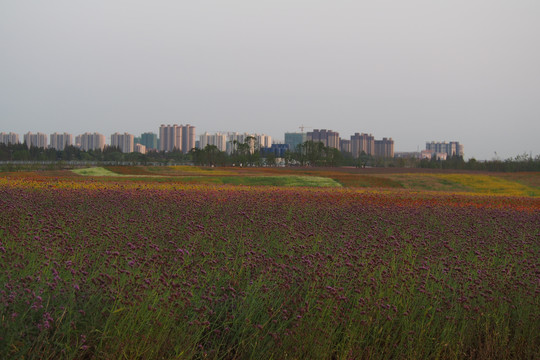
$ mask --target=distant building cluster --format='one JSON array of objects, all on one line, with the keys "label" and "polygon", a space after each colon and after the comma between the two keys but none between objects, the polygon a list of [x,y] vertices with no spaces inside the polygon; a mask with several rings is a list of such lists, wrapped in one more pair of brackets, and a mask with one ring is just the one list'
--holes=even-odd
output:
[{"label": "distant building cluster", "polygon": [[[106,137],[102,134],[96,132],[92,133],[88,132],[78,135],[74,138],[72,134],[55,132],[48,137],[45,133],[36,133],[29,132],[23,135],[23,141],[28,147],[51,148],[62,152],[67,146],[74,146],[84,151],[95,150],[104,150],[106,146],[116,147],[125,153],[137,152],[144,153],[151,150],[157,151],[158,150],[168,151],[179,150],[185,153],[195,147],[195,127],[188,125],[184,126],[180,125],[162,125],[160,128],[160,139],[156,133],[144,133],[138,138],[131,134],[127,133],[115,133],[110,136],[110,141],[107,145]],[[14,133],[6,133],[2,132],[0,135],[0,144],[20,144],[19,134]]]},{"label": "distant building cluster", "polygon": [[363,154],[371,156],[384,157],[394,157],[394,141],[390,138],[384,138],[381,140],[375,140],[374,136],[370,134],[361,133],[356,133],[350,136],[350,139],[341,139],[338,132],[324,129],[314,129],[313,131],[305,133],[285,133],[285,143],[289,145],[291,149],[296,149],[296,147],[306,141],[322,142],[324,146],[334,148],[344,152],[351,153],[354,158],[358,158]]},{"label": "distant building cluster", "polygon": [[456,141],[446,142],[438,142],[432,141],[426,143],[426,149],[421,151],[420,157],[423,159],[428,159],[445,160],[448,158],[455,156],[464,156],[464,149],[463,145]]},{"label": "distant building cluster", "polygon": [[231,154],[233,152],[238,148],[238,144],[242,144],[247,143],[249,146],[249,150],[252,154],[256,150],[272,147],[272,137],[264,134],[256,134],[232,132],[222,133],[220,132],[213,134],[206,132],[199,136],[199,140],[196,145],[197,148],[204,149],[207,145],[216,146],[218,150]]},{"label": "distant building cluster", "polygon": [[39,132],[35,134],[29,132],[25,134],[24,135],[24,142],[28,145],[29,149],[32,146],[42,148],[46,148],[47,146],[47,135]]},{"label": "distant building cluster", "polygon": [[0,143],[3,144],[9,145],[10,144],[19,144],[19,135],[11,132],[9,133],[2,132],[1,134],[0,132]]},{"label": "distant building cluster", "polygon": [[[383,137],[377,140],[372,134],[362,133],[356,133],[348,138],[341,139],[338,132],[325,129],[314,129],[310,131],[304,132],[304,126],[300,127],[303,132],[285,132],[284,141],[273,143],[270,135],[252,133],[226,132],[210,133],[206,132],[196,137],[195,127],[191,125],[167,125],[161,124],[158,134],[151,132],[147,132],[138,137],[128,133],[121,133],[117,132],[111,135],[108,145],[104,135],[96,132],[80,134],[74,137],[68,133],[52,133],[48,138],[47,134],[27,132],[23,137],[23,142],[29,147],[51,148],[60,151],[71,145],[86,151],[93,150],[102,150],[107,146],[116,147],[125,153],[138,152],[143,154],[149,151],[180,151],[185,154],[195,148],[202,149],[209,145],[214,146],[219,150],[230,154],[239,149],[239,144],[248,144],[250,152],[260,151],[264,154],[272,154],[278,157],[283,157],[286,151],[295,151],[299,146],[307,141],[320,142],[326,147],[334,148],[346,153],[350,153],[355,160],[364,155],[389,158],[401,155],[394,153],[394,142],[392,138]],[[456,141],[446,142],[438,142],[432,141],[426,143],[426,149],[417,154],[422,158],[445,159],[456,155],[463,156],[463,145]],[[0,137],[0,144],[20,144],[19,134],[1,132]]]}]

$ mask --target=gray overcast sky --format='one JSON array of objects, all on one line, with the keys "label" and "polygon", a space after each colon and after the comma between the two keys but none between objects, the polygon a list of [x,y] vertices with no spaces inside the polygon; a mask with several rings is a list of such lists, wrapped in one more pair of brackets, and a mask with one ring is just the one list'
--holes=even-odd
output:
[{"label": "gray overcast sky", "polygon": [[372,133],[376,138],[393,137],[396,151],[424,150],[426,141],[459,141],[464,144],[466,156],[479,159],[506,158],[525,153],[540,155],[540,0],[351,0],[270,0],[124,1],[106,0],[82,1],[73,0],[23,1],[1,0],[0,5],[0,131],[27,132],[100,132],[109,137],[111,133],[127,131],[136,135],[148,131],[158,132],[159,124],[190,124],[196,126],[197,134],[207,131],[232,131],[265,133],[281,140],[285,131],[299,131],[299,125],[336,130],[345,139],[355,132]]}]

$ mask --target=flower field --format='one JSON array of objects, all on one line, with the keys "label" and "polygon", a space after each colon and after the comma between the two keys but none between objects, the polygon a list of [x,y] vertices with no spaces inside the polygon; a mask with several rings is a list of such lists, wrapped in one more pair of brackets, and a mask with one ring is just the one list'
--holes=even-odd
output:
[{"label": "flower field", "polygon": [[98,179],[19,177],[0,177],[0,358],[81,359],[251,359],[310,359],[535,358],[540,352],[540,199],[533,197],[423,192],[400,189],[295,188],[236,186],[139,181],[102,181]]}]

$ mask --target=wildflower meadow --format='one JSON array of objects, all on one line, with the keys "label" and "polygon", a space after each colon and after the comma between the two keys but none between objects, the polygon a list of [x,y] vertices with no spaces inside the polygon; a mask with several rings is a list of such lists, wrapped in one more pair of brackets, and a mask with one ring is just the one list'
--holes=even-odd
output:
[{"label": "wildflower meadow", "polygon": [[540,352],[540,199],[536,197],[412,191],[405,189],[366,189],[311,187],[239,186],[132,180],[18,177],[0,177],[0,358],[13,359],[451,359],[536,358]]}]

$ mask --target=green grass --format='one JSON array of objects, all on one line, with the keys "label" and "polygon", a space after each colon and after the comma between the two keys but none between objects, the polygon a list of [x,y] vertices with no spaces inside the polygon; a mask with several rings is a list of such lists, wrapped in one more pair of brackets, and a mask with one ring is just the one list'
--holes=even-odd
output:
[{"label": "green grass", "polygon": [[392,174],[390,175],[383,175],[401,184],[405,188],[415,190],[441,191],[456,192],[466,192],[472,190],[468,187],[456,181],[434,175],[428,174]]},{"label": "green grass", "polygon": [[98,176],[121,177],[127,180],[138,178],[148,178],[154,181],[169,181],[193,183],[218,184],[243,185],[246,186],[272,186],[295,187],[342,187],[340,183],[331,178],[315,176],[295,176],[291,175],[279,176],[194,176],[175,176],[153,175],[144,175],[118,174],[102,167],[89,168],[72,170],[76,174],[84,176]]},{"label": "green grass", "polygon": [[311,176],[264,176],[240,177],[219,177],[224,184],[245,185],[255,186],[260,185],[275,186],[294,187],[298,186],[303,187],[307,186],[312,187],[341,187],[341,184],[330,178]]},{"label": "green grass", "polygon": [[93,167],[91,168],[75,169],[71,171],[79,175],[88,176],[124,176],[119,174],[118,174],[102,167]]},{"label": "green grass", "polygon": [[166,178],[169,181],[197,184],[210,184],[252,186],[266,186],[289,187],[341,187],[342,185],[336,181],[330,178],[310,176],[180,176],[182,177]]},{"label": "green grass", "polygon": [[493,194],[515,196],[526,196],[535,197],[540,196],[540,189],[537,187],[525,185],[508,177],[501,177],[493,175],[477,174],[472,173],[464,174],[442,174],[412,173],[410,174],[396,174],[382,175],[398,182],[405,188],[415,190],[441,191],[448,192],[471,192],[483,194]]}]

